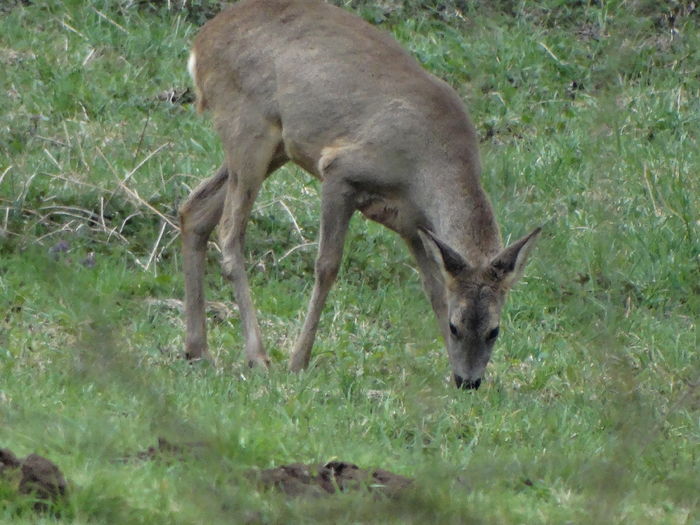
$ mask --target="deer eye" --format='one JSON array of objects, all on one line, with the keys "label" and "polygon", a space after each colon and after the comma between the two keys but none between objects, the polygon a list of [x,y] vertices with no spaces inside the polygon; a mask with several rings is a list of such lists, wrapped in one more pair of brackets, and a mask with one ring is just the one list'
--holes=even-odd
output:
[{"label": "deer eye", "polygon": [[497,326],[488,333],[486,340],[487,342],[491,342],[495,340],[498,336],[500,330],[498,326]]},{"label": "deer eye", "polygon": [[459,333],[455,325],[454,324],[450,322],[449,324],[449,328],[452,335],[452,336],[457,337],[459,336]]}]

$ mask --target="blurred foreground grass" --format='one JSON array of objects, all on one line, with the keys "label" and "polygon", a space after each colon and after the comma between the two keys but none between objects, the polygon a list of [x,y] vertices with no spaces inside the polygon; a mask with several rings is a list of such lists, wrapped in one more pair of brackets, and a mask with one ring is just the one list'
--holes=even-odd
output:
[{"label": "blurred foreground grass", "polygon": [[[428,69],[449,81],[465,97],[482,140],[484,183],[494,202],[504,236],[514,238],[543,222],[546,231],[523,282],[511,295],[502,324],[504,331],[484,386],[477,392],[458,392],[447,383],[448,362],[411,260],[396,236],[357,217],[353,223],[340,278],[325,310],[312,371],[295,377],[283,369],[310,290],[317,232],[318,189],[308,176],[291,166],[269,180],[257,204],[248,235],[250,274],[274,368],[268,375],[244,367],[236,315],[210,323],[210,345],[217,358],[217,367],[191,367],[180,360],[184,327],[171,300],[183,297],[175,209],[193,186],[216,167],[222,154],[210,125],[180,99],[189,83],[184,65],[195,27],[216,10],[216,2],[115,2],[48,1],[6,2],[0,6],[0,88],[5,99],[0,109],[0,442],[22,456],[35,451],[55,461],[75,486],[58,517],[44,516],[45,521],[147,523],[199,522],[694,523],[698,520],[700,248],[699,231],[700,15],[688,2],[514,2],[354,3],[352,8],[394,33]],[[335,459],[391,470],[416,479],[414,490],[394,501],[349,494],[321,500],[290,500],[255,488],[243,475],[250,468]],[[153,444],[160,435],[172,441],[206,441],[206,453],[174,461],[116,462]],[[1,484],[2,520],[35,523],[29,502],[11,495]],[[211,301],[230,301],[230,291],[219,275],[217,249],[212,245],[207,288]]]}]

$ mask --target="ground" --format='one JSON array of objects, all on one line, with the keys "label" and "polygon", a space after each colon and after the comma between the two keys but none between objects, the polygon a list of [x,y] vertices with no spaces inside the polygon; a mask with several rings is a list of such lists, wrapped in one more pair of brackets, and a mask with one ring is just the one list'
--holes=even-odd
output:
[{"label": "ground", "polygon": [[[246,244],[251,282],[272,364],[270,372],[247,369],[232,291],[220,276],[217,244],[210,245],[207,282],[212,365],[191,366],[183,360],[183,325],[179,308],[183,293],[176,210],[193,186],[216,169],[223,155],[210,122],[194,111],[186,67],[188,48],[198,26],[218,9],[218,2],[40,1],[14,1],[0,5],[0,366],[0,445],[22,459],[36,453],[54,463],[66,479],[65,497],[37,515],[36,500],[15,490],[19,480],[0,482],[0,520],[5,522],[126,523],[317,523],[697,523],[699,422],[700,198],[700,15],[692,3],[628,1],[564,2],[349,2],[343,5],[395,35],[425,67],[454,86],[468,106],[480,137],[484,186],[492,200],[506,242],[544,225],[542,240],[504,310],[500,337],[484,382],[477,392],[458,391],[450,384],[447,357],[411,259],[397,236],[359,217],[353,219],[341,273],[324,312],[310,371],[296,376],[286,372],[287,355],[298,332],[310,290],[318,226],[318,185],[300,170],[287,166],[267,182],[254,210]],[[317,476],[321,465],[353,464],[372,473],[383,469],[414,481],[392,497],[362,490],[299,498],[261,485],[251,473],[305,464]],[[188,453],[124,461],[154,446],[159,438]]]}]

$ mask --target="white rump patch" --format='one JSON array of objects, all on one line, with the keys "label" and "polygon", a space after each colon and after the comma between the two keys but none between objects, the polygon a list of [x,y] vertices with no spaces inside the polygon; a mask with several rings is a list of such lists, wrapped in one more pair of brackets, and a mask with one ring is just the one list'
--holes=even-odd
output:
[{"label": "white rump patch", "polygon": [[189,56],[189,58],[187,64],[187,68],[192,79],[195,84],[196,84],[196,78],[195,74],[196,70],[196,56],[194,52],[195,51],[192,51]]}]

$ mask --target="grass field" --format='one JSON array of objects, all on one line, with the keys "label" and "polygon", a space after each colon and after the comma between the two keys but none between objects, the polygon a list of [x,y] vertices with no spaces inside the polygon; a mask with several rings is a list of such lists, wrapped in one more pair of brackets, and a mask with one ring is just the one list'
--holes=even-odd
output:
[{"label": "grass field", "polygon": [[[72,484],[69,496],[50,513],[35,515],[30,498],[17,496],[9,481],[0,481],[0,520],[10,523],[573,523],[700,524],[700,358],[697,351],[700,301],[700,12],[690,3],[637,0],[359,3],[346,6],[393,33],[428,69],[452,84],[467,103],[480,136],[485,186],[494,203],[505,240],[518,238],[540,224],[546,229],[523,279],[511,295],[502,319],[502,334],[480,391],[458,391],[448,382],[448,359],[410,256],[396,235],[359,217],[353,219],[342,269],[323,316],[310,371],[296,376],[286,372],[286,356],[300,327],[310,289],[318,228],[319,186],[291,165],[269,180],[257,202],[247,238],[249,273],[273,366],[269,373],[249,370],[244,364],[241,335],[231,291],[220,275],[217,247],[210,246],[207,299],[229,304],[230,314],[210,317],[210,344],[217,365],[191,367],[182,360],[184,326],[173,299],[183,299],[176,208],[198,181],[214,172],[222,156],[212,125],[179,96],[189,84],[185,66],[189,44],[199,25],[216,10],[215,2],[147,2],[95,0],[11,1],[0,2],[0,444],[23,456],[35,452],[54,460]],[[319,499],[293,498],[258,489],[245,474],[251,469],[335,459],[386,469],[415,479],[412,490],[392,500],[352,492]],[[159,436],[174,442],[204,441],[204,452],[172,460],[117,461],[155,444]]]}]

